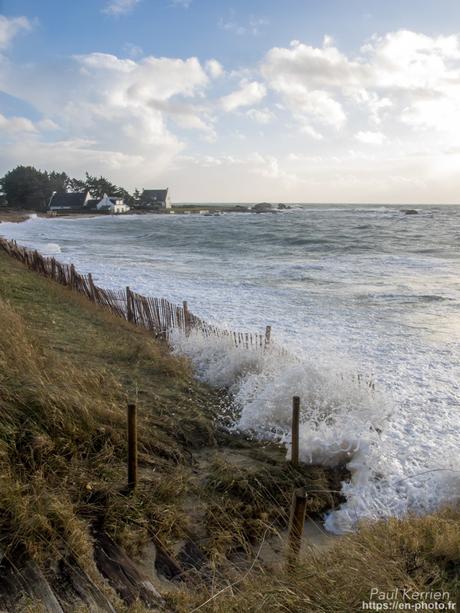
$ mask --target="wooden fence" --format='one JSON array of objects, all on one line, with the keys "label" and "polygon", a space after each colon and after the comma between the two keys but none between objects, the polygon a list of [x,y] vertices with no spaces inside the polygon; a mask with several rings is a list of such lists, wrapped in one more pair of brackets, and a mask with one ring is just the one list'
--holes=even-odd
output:
[{"label": "wooden fence", "polygon": [[0,246],[6,253],[25,264],[30,269],[84,295],[90,300],[116,315],[149,330],[154,336],[169,341],[172,333],[176,330],[189,334],[193,331],[198,331],[207,337],[226,337],[234,347],[264,349],[270,344],[271,327],[267,325],[264,334],[231,331],[211,325],[192,313],[189,309],[186,300],[180,307],[163,298],[146,297],[132,291],[127,287],[125,291],[104,289],[95,285],[91,273],[84,275],[77,272],[73,264],[64,264],[51,257],[45,257],[38,252],[19,245],[14,241],[0,237]]}]

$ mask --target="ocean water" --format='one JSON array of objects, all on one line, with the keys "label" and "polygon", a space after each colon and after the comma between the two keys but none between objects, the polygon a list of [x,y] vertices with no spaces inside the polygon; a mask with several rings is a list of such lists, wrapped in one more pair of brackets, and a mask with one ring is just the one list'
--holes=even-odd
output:
[{"label": "ocean water", "polygon": [[[226,214],[219,216],[132,216],[83,219],[32,219],[22,224],[1,224],[0,233],[66,262],[73,262],[82,272],[92,272],[98,285],[117,288],[127,286],[146,295],[162,296],[179,303],[186,298],[192,311],[209,321],[231,329],[263,332],[267,324],[272,325],[275,350],[263,353],[231,348],[223,339],[205,340],[196,334],[174,337],[175,351],[190,356],[199,376],[212,384],[231,387],[240,413],[233,427],[251,431],[257,437],[282,439],[288,446],[292,395],[301,396],[301,457],[306,461],[330,464],[346,462],[353,476],[343,488],[348,501],[326,518],[326,528],[337,533],[353,529],[360,520],[403,515],[409,512],[425,513],[460,497],[460,206],[418,206],[419,215],[407,215],[397,206],[307,206],[274,214]],[[280,355],[275,346],[285,347],[288,353]]]}]

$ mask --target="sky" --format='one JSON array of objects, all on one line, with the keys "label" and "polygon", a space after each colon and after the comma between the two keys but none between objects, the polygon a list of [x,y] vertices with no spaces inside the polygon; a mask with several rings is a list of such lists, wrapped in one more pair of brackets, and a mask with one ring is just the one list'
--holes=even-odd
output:
[{"label": "sky", "polygon": [[449,0],[185,0],[0,0],[0,175],[19,164],[60,171],[79,178],[86,173],[101,175],[128,189],[170,187],[173,202],[211,202],[420,203],[460,203],[460,1]]}]

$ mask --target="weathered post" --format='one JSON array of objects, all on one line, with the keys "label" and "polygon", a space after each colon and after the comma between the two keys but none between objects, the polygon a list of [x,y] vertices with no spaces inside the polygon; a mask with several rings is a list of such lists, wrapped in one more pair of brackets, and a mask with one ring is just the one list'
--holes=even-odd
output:
[{"label": "weathered post", "polygon": [[91,301],[96,302],[96,294],[94,282],[91,273],[88,273],[88,277],[89,289],[90,297]]},{"label": "weathered post", "polygon": [[128,285],[126,288],[127,314],[127,319],[130,323],[134,321],[134,315],[132,305],[133,307],[132,294],[132,293]]},{"label": "weathered post", "polygon": [[296,565],[301,547],[304,526],[306,509],[307,495],[306,487],[301,487],[294,490],[292,498],[288,537],[288,545],[287,560],[288,570],[292,570]]},{"label": "weathered post", "polygon": [[298,465],[299,461],[299,430],[300,408],[300,399],[298,396],[294,396],[292,400],[292,422],[291,445],[291,463],[294,465]]},{"label": "weathered post", "polygon": [[188,336],[190,331],[190,314],[187,301],[183,301],[184,324],[184,329],[186,336]]},{"label": "weathered post", "polygon": [[76,273],[74,264],[71,264],[70,267],[70,286],[72,289],[76,289]]},{"label": "weathered post", "polygon": [[269,325],[267,325],[265,331],[265,347],[266,347],[270,344],[271,336],[271,326]]},{"label": "weathered post", "polygon": [[137,408],[136,404],[128,404],[128,488],[133,491],[137,485]]}]

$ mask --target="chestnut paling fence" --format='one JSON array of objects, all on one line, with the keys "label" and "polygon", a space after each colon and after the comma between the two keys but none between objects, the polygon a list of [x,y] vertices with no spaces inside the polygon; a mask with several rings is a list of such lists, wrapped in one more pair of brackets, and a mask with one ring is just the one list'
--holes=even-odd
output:
[{"label": "chestnut paling fence", "polygon": [[125,290],[110,290],[99,287],[94,283],[91,273],[85,275],[77,272],[73,264],[64,264],[52,257],[43,256],[37,251],[18,245],[16,241],[0,238],[0,246],[6,253],[25,264],[30,269],[84,295],[90,300],[116,315],[149,330],[154,336],[169,341],[172,333],[177,330],[188,334],[192,331],[198,331],[207,337],[226,337],[235,347],[265,349],[271,342],[271,327],[267,325],[263,334],[231,331],[211,325],[192,313],[189,309],[186,300],[180,307],[163,298],[147,297],[132,291],[128,286]]}]

